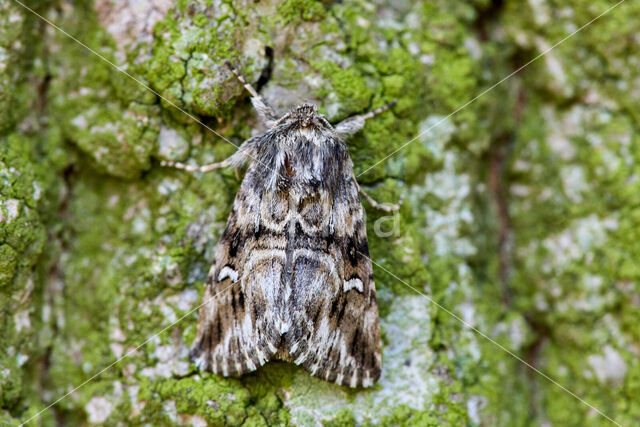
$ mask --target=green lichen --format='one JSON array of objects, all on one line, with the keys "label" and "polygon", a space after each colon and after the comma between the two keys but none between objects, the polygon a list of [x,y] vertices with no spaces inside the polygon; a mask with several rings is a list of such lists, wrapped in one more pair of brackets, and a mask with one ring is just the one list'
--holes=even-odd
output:
[{"label": "green lichen", "polygon": [[[153,104],[155,97],[131,78],[116,70],[106,61],[117,62],[115,43],[105,30],[101,28],[92,9],[88,5],[78,7],[73,14],[61,15],[61,22],[69,31],[83,34],[85,42],[90,49],[99,49],[104,59],[99,58],[60,32],[54,32],[53,48],[69,53],[65,55],[56,55],[46,64],[52,80],[48,88],[52,119],[57,123],[67,139],[75,143],[98,170],[120,177],[134,178],[150,167],[150,156],[156,149],[159,108]],[[142,79],[132,66],[127,72],[134,78]]]},{"label": "green lichen", "polygon": [[17,263],[18,253],[10,246],[6,244],[0,245],[0,287],[5,287],[12,283],[15,274]]},{"label": "green lichen", "polygon": [[[162,97],[162,104],[173,112],[177,119],[185,121],[184,114],[170,107],[174,105],[199,115],[218,117],[228,117],[231,109],[242,89],[225,65],[225,60],[237,65],[250,80],[254,80],[259,71],[252,62],[261,59],[265,48],[261,35],[244,22],[247,11],[235,9],[231,3],[219,2],[215,6],[191,3],[192,10],[181,10],[176,14],[171,14],[154,26],[153,56],[139,67],[140,72],[145,73],[146,78]],[[238,53],[243,51],[245,55],[240,63]],[[193,9],[200,11],[194,16]]]},{"label": "green lichen", "polygon": [[321,21],[326,15],[325,9],[321,1],[311,0],[287,0],[278,5],[277,11],[281,18],[283,24],[294,24],[300,21]]},{"label": "green lichen", "polygon": [[330,119],[334,120],[346,117],[355,113],[363,111],[369,107],[372,95],[371,90],[367,85],[365,79],[354,68],[343,69],[338,65],[329,61],[314,63],[313,68],[319,71],[321,75],[328,80],[328,86],[319,89],[316,95],[326,103],[336,103],[340,106],[339,110],[329,115]]},{"label": "green lichen", "polygon": [[[39,151],[43,148],[39,140],[15,134],[0,137],[0,178],[2,182],[0,189],[0,326],[0,340],[3,344],[0,353],[0,405],[8,420],[12,417],[18,418],[25,411],[38,405],[37,391],[39,370],[35,362],[43,355],[50,340],[46,326],[42,323],[41,294],[44,285],[42,273],[46,272],[49,264],[49,254],[54,251],[55,245],[47,247],[46,227],[51,222],[52,190],[56,189],[52,164]],[[10,424],[18,424],[14,419]]]},{"label": "green lichen", "polygon": [[24,70],[32,67],[31,61],[27,58],[35,56],[40,44],[32,42],[37,33],[37,23],[25,16],[17,5],[7,1],[0,3],[0,134],[9,133],[26,112],[34,98],[34,94],[25,78]]},{"label": "green lichen", "polygon": [[[634,266],[625,260],[634,258],[635,207],[637,203],[634,159],[637,145],[637,120],[627,106],[634,94],[620,88],[637,78],[637,69],[621,65],[638,59],[625,40],[636,25],[625,18],[631,10],[623,8],[612,12],[526,70],[516,84],[520,91],[520,115],[511,126],[513,138],[503,178],[509,207],[510,225],[513,240],[509,274],[505,285],[512,312],[506,318],[521,318],[518,339],[504,335],[504,343],[528,355],[530,363],[622,425],[637,423],[638,409],[626,391],[637,367],[636,358],[629,349],[638,338],[637,329],[628,320],[638,316],[637,306],[628,299],[637,289]],[[522,48],[538,52],[565,36],[570,27],[583,25],[611,5],[605,2],[566,5],[555,2],[531,3],[532,13],[523,15],[520,5],[510,1],[506,6],[504,22],[511,41]],[[523,372],[529,379],[519,387],[529,394],[531,417],[565,425],[603,425],[607,420],[557,386],[535,374]],[[514,408],[500,409],[502,420]],[[506,330],[510,322],[499,320]]]}]

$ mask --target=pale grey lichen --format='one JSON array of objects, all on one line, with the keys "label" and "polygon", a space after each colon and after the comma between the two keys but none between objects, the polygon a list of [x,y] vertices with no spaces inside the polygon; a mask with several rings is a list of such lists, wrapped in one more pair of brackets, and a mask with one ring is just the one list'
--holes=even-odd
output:
[{"label": "pale grey lichen", "polygon": [[113,405],[110,401],[103,397],[98,396],[94,397],[86,404],[85,409],[88,415],[88,421],[91,423],[97,423],[95,424],[103,423],[106,421],[113,409]]},{"label": "pale grey lichen", "polygon": [[379,385],[368,391],[364,391],[349,399],[346,389],[314,379],[301,371],[293,378],[293,382],[286,394],[285,405],[291,410],[292,422],[296,425],[315,425],[322,420],[329,420],[342,409],[348,408],[354,415],[356,422],[363,423],[368,420],[375,422],[386,415],[390,415],[394,408],[404,404],[419,411],[428,409],[434,394],[438,392],[439,378],[430,371],[434,368],[435,355],[428,345],[431,333],[432,319],[427,308],[429,301],[421,296],[404,296],[393,300],[390,314],[382,322],[382,331],[387,340],[384,350],[382,376],[379,381]]}]

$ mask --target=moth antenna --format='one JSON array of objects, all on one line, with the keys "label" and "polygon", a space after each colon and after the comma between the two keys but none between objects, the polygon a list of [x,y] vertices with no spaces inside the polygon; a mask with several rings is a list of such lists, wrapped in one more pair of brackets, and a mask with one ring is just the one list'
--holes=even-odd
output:
[{"label": "moth antenna", "polygon": [[228,158],[220,162],[200,166],[198,165],[189,165],[184,163],[164,160],[160,162],[161,166],[166,167],[170,167],[178,169],[185,170],[191,172],[207,172],[218,169],[230,166],[231,163],[230,158]]},{"label": "moth antenna", "polygon": [[381,210],[385,212],[394,212],[398,211],[401,205],[405,195],[401,195],[401,196],[397,203],[392,205],[390,204],[383,204],[378,202],[367,193],[358,185],[358,190],[360,194],[364,197],[371,206],[377,209]]},{"label": "moth antenna", "polygon": [[229,61],[225,61],[225,64],[235,76],[238,80],[250,94],[252,98],[252,103],[261,118],[265,123],[269,124],[277,120],[277,115],[273,109],[266,101],[246,80]]}]

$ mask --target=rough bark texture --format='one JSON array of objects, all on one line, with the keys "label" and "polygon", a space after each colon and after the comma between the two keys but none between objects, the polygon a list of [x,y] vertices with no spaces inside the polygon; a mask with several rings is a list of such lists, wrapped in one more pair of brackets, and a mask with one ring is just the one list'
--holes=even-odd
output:
[{"label": "rough bark texture", "polygon": [[[434,127],[398,154],[359,177],[364,188],[379,200],[392,202],[406,195],[399,217],[390,221],[367,209],[372,259],[625,426],[640,423],[640,233],[640,114],[640,39],[639,2],[627,2],[455,115],[447,115],[615,3],[611,1],[343,1],[94,1],[30,1],[29,6],[169,100],[236,144],[250,136],[256,120],[246,94],[222,64],[230,59],[281,112],[304,100],[315,102],[334,121],[398,99],[394,110],[373,120],[348,143],[357,175],[422,131]],[[20,424],[124,354],[133,353],[33,420],[31,425],[208,425],[606,425],[603,417],[525,366],[381,269],[375,269],[384,343],[383,377],[374,389],[353,391],[314,379],[293,365],[275,362],[239,380],[199,373],[187,360],[187,349],[195,334],[195,312],[138,348],[145,340],[198,305],[216,243],[240,180],[232,170],[196,175],[160,168],[159,159],[204,163],[230,155],[235,148],[11,0],[0,0],[0,423]]]}]

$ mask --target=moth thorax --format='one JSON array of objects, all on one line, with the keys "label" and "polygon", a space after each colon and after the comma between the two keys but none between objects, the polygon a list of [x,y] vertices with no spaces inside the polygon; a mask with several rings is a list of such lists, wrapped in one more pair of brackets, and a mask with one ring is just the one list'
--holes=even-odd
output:
[{"label": "moth thorax", "polygon": [[307,143],[315,144],[319,141],[322,136],[318,130],[315,126],[308,125],[304,126],[304,125],[299,128],[298,132],[301,137],[306,140]]}]

